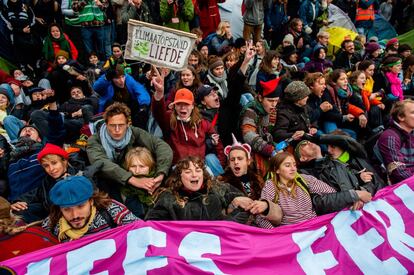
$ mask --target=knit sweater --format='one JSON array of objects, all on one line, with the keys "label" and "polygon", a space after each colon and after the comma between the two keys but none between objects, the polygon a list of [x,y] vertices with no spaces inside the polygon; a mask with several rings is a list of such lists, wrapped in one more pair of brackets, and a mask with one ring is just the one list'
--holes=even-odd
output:
[{"label": "knit sweater", "polygon": [[414,132],[409,133],[403,130],[395,121],[389,126],[391,127],[383,132],[378,141],[378,146],[389,175],[391,182],[394,184],[399,182],[414,175]]}]

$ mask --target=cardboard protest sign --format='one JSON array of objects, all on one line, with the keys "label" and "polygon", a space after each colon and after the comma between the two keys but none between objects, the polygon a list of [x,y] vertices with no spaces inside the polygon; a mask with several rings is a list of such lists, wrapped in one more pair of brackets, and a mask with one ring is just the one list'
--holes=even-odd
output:
[{"label": "cardboard protest sign", "polygon": [[187,64],[187,60],[193,48],[197,35],[169,28],[134,20],[129,20],[128,25],[128,39],[125,51],[125,58],[130,59],[137,60],[157,66],[169,68],[173,70],[179,70],[184,68]]}]

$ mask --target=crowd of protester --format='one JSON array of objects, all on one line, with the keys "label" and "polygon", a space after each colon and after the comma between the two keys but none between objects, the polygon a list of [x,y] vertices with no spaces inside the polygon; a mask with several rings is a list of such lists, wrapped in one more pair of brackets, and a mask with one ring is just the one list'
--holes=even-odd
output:
[{"label": "crowd of protester", "polygon": [[[1,4],[1,18],[8,28],[16,62],[16,69],[0,72],[0,241],[12,241],[14,245],[22,245],[21,254],[60,242],[75,240],[87,235],[138,220],[226,220],[266,228],[302,222],[317,216],[347,208],[359,210],[382,188],[411,177],[414,171],[414,59],[410,46],[392,38],[382,47],[376,37],[366,37],[374,22],[374,13],[378,12],[401,29],[406,16],[397,17],[401,13],[409,13],[409,2],[403,11],[391,0],[379,4],[376,0],[334,1],[352,18],[359,33],[356,40],[344,36],[340,49],[335,52],[329,46],[330,34],[324,29],[330,24],[326,9],[332,1],[243,0],[243,37],[234,39],[230,22],[221,21],[216,0],[97,0],[93,1],[73,0],[7,0]],[[183,70],[175,71],[125,59],[123,54],[129,18],[194,33],[198,38]],[[29,230],[40,230],[40,223],[49,242],[32,242],[32,246],[15,239]],[[14,256],[1,253],[0,260]]]}]

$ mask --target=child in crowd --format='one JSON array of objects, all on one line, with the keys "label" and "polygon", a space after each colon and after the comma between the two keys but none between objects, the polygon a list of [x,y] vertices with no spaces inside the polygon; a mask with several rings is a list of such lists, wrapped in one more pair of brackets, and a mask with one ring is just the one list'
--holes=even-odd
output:
[{"label": "child in crowd", "polygon": [[[125,161],[125,168],[132,173],[134,177],[139,177],[144,178],[148,177],[149,179],[154,177],[156,163],[151,153],[147,148],[143,147],[137,147],[132,149],[126,154]],[[121,195],[124,202],[127,207],[138,217],[142,217],[150,205],[151,206],[153,203],[152,193],[151,195],[147,190],[137,188],[131,185],[126,185],[121,187]]]}]

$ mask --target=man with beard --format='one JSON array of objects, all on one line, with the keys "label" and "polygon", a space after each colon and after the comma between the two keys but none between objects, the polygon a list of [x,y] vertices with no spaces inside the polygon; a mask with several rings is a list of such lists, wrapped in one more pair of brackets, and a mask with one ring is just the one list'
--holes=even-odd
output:
[{"label": "man with beard", "polygon": [[125,206],[118,202],[109,198],[107,194],[98,191],[94,191],[92,184],[86,177],[80,176],[72,176],[59,181],[50,191],[49,195],[53,204],[50,215],[43,222],[42,227],[48,230],[58,238],[60,242],[66,242],[78,239],[85,236],[113,228],[133,222],[139,219],[130,212]]},{"label": "man with beard", "polygon": [[348,72],[348,71],[352,70],[357,62],[361,61],[361,56],[357,53],[355,51],[355,47],[354,43],[350,38],[346,38],[341,44],[341,50],[336,54],[335,59],[333,64],[335,69],[339,69],[337,68],[343,69]]},{"label": "man with beard", "polygon": [[334,134],[322,135],[319,139],[319,143],[327,144],[329,156],[322,155],[320,146],[308,140],[301,141],[295,148],[295,156],[299,163],[300,170],[304,173],[312,175],[327,183],[338,191],[353,190],[365,190],[374,195],[376,191],[384,185],[382,180],[375,171],[368,160],[363,146],[352,138],[339,133]]}]

